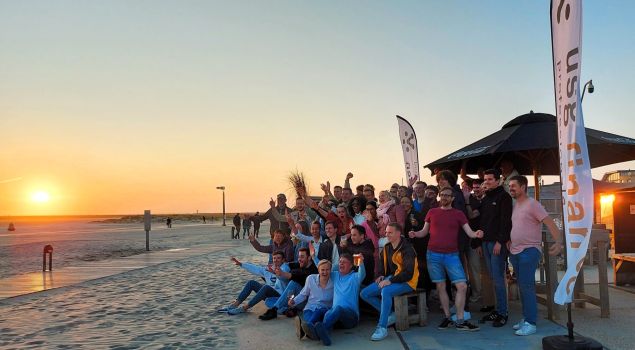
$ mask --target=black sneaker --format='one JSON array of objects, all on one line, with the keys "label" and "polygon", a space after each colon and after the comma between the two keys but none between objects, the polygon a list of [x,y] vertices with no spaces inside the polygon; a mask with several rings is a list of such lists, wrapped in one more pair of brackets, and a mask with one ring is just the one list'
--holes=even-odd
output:
[{"label": "black sneaker", "polygon": [[502,327],[507,324],[508,316],[504,316],[499,314],[496,320],[493,321],[493,327]]},{"label": "black sneaker", "polygon": [[467,332],[479,331],[480,329],[477,325],[471,324],[471,323],[467,321],[462,321],[464,322],[460,324],[456,324],[456,329],[460,331],[469,331]]},{"label": "black sneaker", "polygon": [[456,324],[449,318],[444,318],[440,325],[439,323],[438,329],[442,330],[447,329],[454,326]]},{"label": "black sneaker", "polygon": [[481,318],[480,323],[491,322],[495,321],[499,316],[499,314],[494,310],[487,315]]},{"label": "black sneaker", "polygon": [[263,314],[259,316],[259,319],[262,320],[269,320],[277,318],[277,308],[270,308]]},{"label": "black sneaker", "polygon": [[482,313],[494,311],[494,307],[493,305],[491,306],[485,306],[481,307],[480,312],[484,312]]}]

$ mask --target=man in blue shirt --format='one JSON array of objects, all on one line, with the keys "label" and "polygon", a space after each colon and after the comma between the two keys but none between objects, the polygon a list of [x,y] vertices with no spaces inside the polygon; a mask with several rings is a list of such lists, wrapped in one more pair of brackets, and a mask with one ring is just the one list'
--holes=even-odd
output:
[{"label": "man in blue shirt", "polygon": [[330,332],[335,325],[345,329],[349,329],[355,327],[359,322],[359,297],[360,287],[364,279],[366,274],[363,262],[363,254],[360,258],[359,270],[356,272],[352,271],[353,267],[353,257],[348,253],[342,253],[339,258],[339,270],[331,273],[331,278],[334,284],[334,289],[333,306],[324,316],[323,322],[317,322],[315,325],[315,332],[324,345],[331,346]]}]

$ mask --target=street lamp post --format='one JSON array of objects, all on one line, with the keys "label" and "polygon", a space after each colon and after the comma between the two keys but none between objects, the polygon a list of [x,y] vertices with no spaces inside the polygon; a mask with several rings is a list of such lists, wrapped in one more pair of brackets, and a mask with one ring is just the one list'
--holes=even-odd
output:
[{"label": "street lamp post", "polygon": [[218,186],[220,187],[216,187],[216,189],[222,190],[222,194],[223,198],[222,200],[223,206],[223,221],[222,226],[226,226],[226,222],[225,205],[225,186]]}]

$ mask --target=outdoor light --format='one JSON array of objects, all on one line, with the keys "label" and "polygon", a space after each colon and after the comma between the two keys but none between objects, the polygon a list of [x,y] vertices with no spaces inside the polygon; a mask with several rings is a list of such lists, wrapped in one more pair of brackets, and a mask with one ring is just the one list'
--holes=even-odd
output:
[{"label": "outdoor light", "polygon": [[585,92],[588,90],[589,93],[593,93],[594,91],[594,86],[591,79],[586,83],[585,84],[583,88],[582,96],[581,97],[581,101],[583,100]]},{"label": "outdoor light", "polygon": [[222,191],[223,191],[222,194],[223,215],[223,221],[222,226],[226,226],[226,222],[225,203],[225,186],[219,186],[215,188]]},{"label": "outdoor light", "polygon": [[602,204],[606,204],[614,202],[615,198],[615,196],[614,194],[610,194],[610,195],[601,196],[600,200]]}]

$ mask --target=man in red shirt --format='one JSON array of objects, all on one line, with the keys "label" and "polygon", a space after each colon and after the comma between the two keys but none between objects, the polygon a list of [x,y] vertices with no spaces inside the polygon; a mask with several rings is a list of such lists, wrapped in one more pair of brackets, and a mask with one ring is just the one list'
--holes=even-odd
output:
[{"label": "man in red shirt", "polygon": [[437,328],[446,329],[453,325],[449,308],[449,297],[446,291],[446,272],[457,290],[455,301],[456,311],[456,329],[463,331],[476,331],[480,328],[464,320],[464,309],[467,289],[466,276],[459,255],[458,237],[461,227],[470,238],[482,238],[484,232],[480,231],[475,232],[471,229],[464,213],[457,209],[452,208],[452,202],[454,198],[454,190],[448,186],[440,190],[440,208],[431,208],[426,217],[423,229],[417,232],[413,231],[408,232],[410,237],[424,237],[430,232],[430,237],[426,255],[429,275],[432,281],[436,286],[445,316],[445,318]]}]

